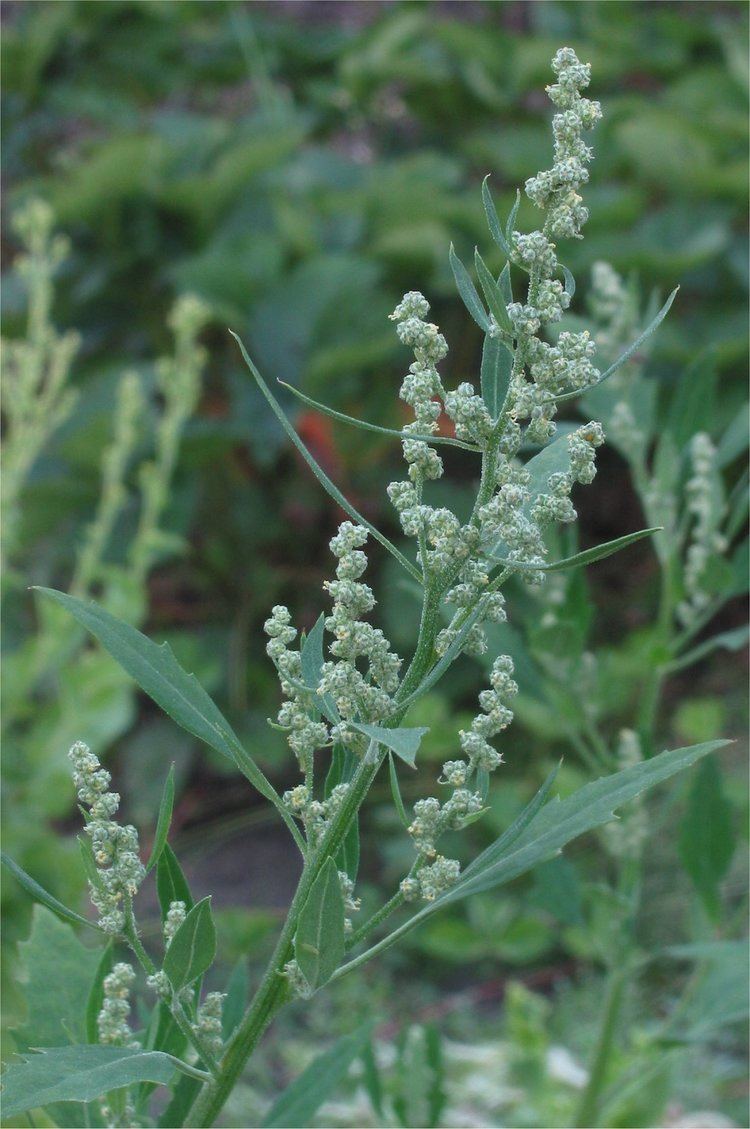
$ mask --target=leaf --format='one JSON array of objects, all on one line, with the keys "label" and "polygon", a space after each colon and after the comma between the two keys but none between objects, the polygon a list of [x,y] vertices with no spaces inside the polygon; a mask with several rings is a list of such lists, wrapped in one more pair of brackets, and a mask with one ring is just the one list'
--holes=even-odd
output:
[{"label": "leaf", "polygon": [[335,1044],[316,1058],[274,1104],[262,1122],[265,1129],[305,1129],[310,1123],[316,1112],[333,1092],[346,1075],[352,1062],[364,1051],[370,1036],[372,1025],[367,1023],[358,1032],[339,1038]]},{"label": "leaf", "polygon": [[[324,795],[326,800],[338,784],[349,782],[353,776],[359,762],[354,753],[339,743],[335,743],[332,751],[331,764],[324,783]],[[352,880],[356,879],[359,864],[360,850],[358,815],[355,816],[336,857],[337,869],[344,871]]]},{"label": "leaf", "polygon": [[704,658],[715,650],[722,649],[730,651],[739,651],[746,647],[750,638],[750,626],[745,625],[725,632],[720,633],[705,641],[668,664],[666,669],[673,671],[683,669],[693,665]]},{"label": "leaf", "polygon": [[602,375],[593,388],[602,383],[617,371],[621,366],[627,362],[630,358],[663,321],[670,309],[680,288],[676,286],[665,303],[645,330],[639,336],[636,340]]},{"label": "leaf", "polygon": [[565,292],[570,298],[572,302],[576,289],[576,283],[574,277],[568,268],[561,264],[560,264],[564,279],[564,288]]},{"label": "leaf", "polygon": [[688,805],[680,827],[679,848],[682,862],[696,889],[710,918],[717,923],[721,913],[720,884],[727,872],[733,856],[735,843],[730,806],[723,792],[721,774],[714,757],[704,761],[691,783],[688,796]]},{"label": "leaf", "polygon": [[300,915],[294,942],[295,956],[302,972],[311,990],[315,991],[327,982],[342,962],[345,950],[344,927],[345,912],[337,866],[329,856],[314,882]]},{"label": "leaf", "polygon": [[249,982],[246,957],[238,960],[234,967],[227,984],[226,995],[222,1012],[222,1032],[224,1041],[228,1041],[242,1019],[247,1003]]},{"label": "leaf", "polygon": [[112,970],[114,963],[114,946],[111,940],[106,946],[102,953],[88,994],[85,1012],[85,1030],[87,1043],[98,1043],[98,1028],[97,1019],[102,1007],[104,997],[103,986],[104,979]]},{"label": "leaf", "polygon": [[559,853],[568,842],[611,820],[616,809],[710,753],[729,744],[727,740],[718,740],[666,752],[626,769],[588,784],[567,798],[548,803],[510,846],[500,853],[497,844],[492,845],[476,859],[453,887],[382,940],[340,968],[336,975],[337,979],[389,948],[420,923],[445,906],[476,893],[485,892],[503,885]]},{"label": "leaf", "polygon": [[172,763],[167,776],[161,798],[154,840],[150,856],[146,867],[147,873],[157,864],[166,843],[172,817],[174,801],[174,763]]},{"label": "leaf", "polygon": [[401,795],[397,772],[392,753],[389,751],[388,757],[389,761],[389,777],[393,801],[399,818],[405,829],[408,828],[411,822],[407,816]]},{"label": "leaf", "polygon": [[170,1055],[155,1051],[145,1052],[138,1049],[83,1044],[45,1049],[9,1066],[3,1075],[3,1119],[14,1117],[24,1112],[54,1102],[86,1102],[95,1100],[110,1091],[122,1088],[136,1082],[147,1081],[168,1085],[177,1070],[205,1080],[208,1076]]},{"label": "leaf", "polygon": [[509,387],[513,364],[513,354],[498,338],[494,338],[487,334],[484,340],[481,365],[481,390],[484,403],[493,421],[497,420],[502,412]]},{"label": "leaf", "polygon": [[303,846],[297,826],[268,780],[244,748],[226,720],[193,674],[186,673],[177,661],[168,643],[157,645],[136,629],[118,619],[94,603],[87,603],[52,589],[36,588],[39,592],[61,605],[98,640],[105,649],[151,698],[178,724],[232,761],[261,794],[273,803],[289,828],[299,846]]},{"label": "leaf", "polygon": [[390,541],[387,537],[383,534],[352,506],[322,469],[299,437],[248,354],[239,336],[230,330],[230,333],[238,343],[243,359],[262,393],[287,434],[328,494],[353,519],[367,529],[371,534],[402,566],[412,577],[421,583],[422,578],[418,571]]},{"label": "leaf", "polygon": [[426,727],[388,728],[364,723],[350,722],[351,726],[392,751],[411,767],[415,768],[415,759],[423,736],[430,730]]},{"label": "leaf", "polygon": [[183,901],[187,911],[191,910],[195,904],[186,879],[175,854],[169,844],[165,844],[157,865],[157,892],[161,910],[162,920],[165,920],[171,903],[175,901]]},{"label": "leaf", "polygon": [[467,270],[454,251],[452,243],[449,250],[449,259],[458,291],[468,311],[474,320],[485,333],[491,329],[491,323]]},{"label": "leaf", "polygon": [[463,872],[464,877],[469,876],[477,866],[481,857],[486,860],[491,857],[487,852],[492,850],[497,858],[501,858],[532,822],[545,803],[558,774],[561,761],[554,767],[528,805],[523,809],[512,823],[494,844],[481,856],[477,857]]},{"label": "leaf", "polygon": [[510,265],[506,262],[498,277],[498,286],[502,295],[504,302],[506,306],[513,302],[513,297],[510,273]]},{"label": "leaf", "polygon": [[320,679],[321,671],[324,663],[323,642],[325,629],[324,625],[325,615],[321,613],[312,629],[306,636],[300,650],[302,678],[306,686],[313,690],[317,689]]},{"label": "leaf", "polygon": [[483,179],[482,190],[482,198],[488,225],[491,234],[496,243],[500,246],[506,256],[510,257],[510,250],[507,238],[501,226],[499,218],[487,183],[489,179],[489,174]]},{"label": "leaf", "polygon": [[476,453],[480,450],[475,444],[467,443],[451,437],[429,434],[407,433],[403,431],[374,424],[342,413],[310,397],[295,386],[279,379],[278,383],[296,397],[316,410],[342,422],[373,432],[392,436],[401,439],[420,440],[433,444],[443,444],[471,451]]},{"label": "leaf", "polygon": [[211,910],[211,900],[210,895],[194,905],[168,945],[164,958],[163,969],[176,993],[184,987],[191,984],[209,968],[213,961],[216,951],[216,933]]},{"label": "leaf", "polygon": [[493,276],[487,267],[478,251],[475,247],[475,266],[482,290],[490,310],[498,326],[507,332],[512,333],[512,324],[505,305],[501,291]]},{"label": "leaf", "polygon": [[29,938],[19,944],[20,976],[27,1012],[21,1035],[26,1046],[50,1046],[86,1040],[86,1003],[91,984],[100,961],[101,950],[83,947],[70,925],[64,923],[48,909],[38,905],[33,910]]},{"label": "leaf", "polygon": [[95,921],[88,919],[68,908],[40,885],[13,860],[3,852],[0,856],[0,860],[34,901],[45,906],[59,917],[76,924],[83,925],[99,932],[103,932]]},{"label": "leaf", "polygon": [[508,217],[505,230],[506,241],[509,248],[512,248],[512,237],[514,232],[516,219],[520,204],[521,198],[520,190],[517,189],[515,200]]},{"label": "leaf", "polygon": [[545,572],[555,572],[578,568],[606,558],[657,532],[662,531],[663,527],[653,527],[629,534],[580,552],[570,557],[546,564],[536,565],[516,562],[498,557],[492,557],[502,566],[520,570],[537,570]]}]

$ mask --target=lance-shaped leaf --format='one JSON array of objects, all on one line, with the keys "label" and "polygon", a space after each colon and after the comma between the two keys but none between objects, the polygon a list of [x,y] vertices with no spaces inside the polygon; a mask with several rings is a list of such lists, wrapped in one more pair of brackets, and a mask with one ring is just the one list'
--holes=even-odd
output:
[{"label": "lance-shaped leaf", "polygon": [[453,244],[450,244],[449,259],[458,291],[470,315],[484,332],[488,332],[491,327],[491,323],[467,270],[454,251]]},{"label": "lance-shaped leaf", "polygon": [[216,933],[210,906],[211,898],[207,897],[193,906],[171,940],[165,954],[163,969],[176,993],[191,984],[209,968],[213,961],[216,951]]},{"label": "lance-shaped leaf", "polygon": [[548,803],[507,849],[500,852],[497,844],[491,846],[477,858],[452,888],[412,917],[388,936],[338,970],[337,979],[384,951],[433,914],[448,905],[476,893],[482,893],[501,886],[558,854],[567,843],[613,819],[616,809],[730,742],[724,739],[666,752],[626,769],[588,784],[567,798]]},{"label": "lance-shaped leaf", "polygon": [[298,829],[275,790],[252,758],[244,748],[229,724],[193,674],[186,673],[177,661],[168,643],[157,645],[133,627],[119,620],[93,602],[88,603],[55,590],[37,587],[39,592],[62,606],[93,635],[118,663],[157,704],[182,727],[230,759],[262,795],[274,804],[295,838],[299,846],[303,846]]},{"label": "lance-shaped leaf", "polygon": [[510,252],[509,244],[500,222],[497,211],[488,186],[489,174],[483,179],[482,190],[482,198],[489,229],[492,236],[495,241],[509,258]]},{"label": "lance-shaped leaf", "polygon": [[353,1061],[365,1051],[373,1025],[367,1024],[353,1034],[341,1037],[326,1051],[313,1060],[306,1069],[284,1093],[279,1097],[265,1117],[262,1124],[269,1129],[306,1129],[321,1105],[329,1098],[346,1075]]},{"label": "lance-shaped leaf", "polygon": [[503,409],[509,388],[513,364],[513,356],[509,349],[497,338],[485,334],[481,365],[481,389],[483,401],[493,421],[498,419]]},{"label": "lance-shaped leaf", "polygon": [[329,496],[357,522],[366,528],[371,534],[401,565],[411,576],[421,582],[421,577],[418,571],[392,543],[392,542],[353,507],[322,469],[300,438],[247,352],[239,336],[230,330],[231,334],[237,342],[244,361],[262,393],[287,434]]},{"label": "lance-shaped leaf", "polygon": [[[357,756],[338,742],[333,747],[330,767],[325,779],[324,794],[326,799],[331,795],[335,787],[352,779],[359,762]],[[336,857],[336,864],[339,870],[344,871],[352,880],[356,879],[359,863],[360,851],[358,818],[356,814]]]},{"label": "lance-shaped leaf", "polygon": [[67,907],[46,890],[38,883],[13,860],[3,852],[0,857],[2,863],[34,901],[47,907],[59,917],[76,924],[83,925],[98,931],[103,932],[96,922],[86,918]]},{"label": "lance-shaped leaf", "polygon": [[576,283],[574,277],[568,268],[561,264],[560,264],[564,279],[564,291],[572,301],[575,294],[576,288]]},{"label": "lance-shaped leaf", "polygon": [[510,272],[510,264],[506,262],[499,275],[497,281],[499,289],[506,307],[513,302],[513,296]]},{"label": "lance-shaped leaf", "polygon": [[691,783],[686,811],[680,828],[679,845],[682,862],[696,889],[710,918],[717,923],[721,912],[720,886],[734,855],[735,841],[731,808],[723,789],[720,769],[714,757],[703,762]]},{"label": "lance-shaped leaf", "polygon": [[336,410],[314,399],[294,386],[278,379],[279,384],[303,402],[318,411],[332,418],[356,427],[373,432],[403,439],[419,440],[433,444],[452,446],[477,453],[479,449],[476,445],[452,438],[438,435],[413,433],[373,424],[368,421],[358,419]]},{"label": "lance-shaped leaf", "polygon": [[161,797],[156,829],[152,848],[146,868],[148,873],[157,863],[166,843],[172,817],[175,791],[174,784],[174,763],[169,770]]},{"label": "lance-shaped leaf", "polygon": [[388,728],[370,724],[351,722],[352,727],[391,750],[411,767],[415,768],[415,760],[422,738],[429,729],[425,727]]},{"label": "lance-shaped leaf", "polygon": [[679,290],[678,286],[670,295],[665,303],[647,327],[639,336],[622,354],[615,362],[606,369],[597,382],[584,389],[561,394],[550,398],[555,402],[562,402],[573,399],[599,386],[623,366],[663,321],[671,307]]},{"label": "lance-shaped leaf", "polygon": [[515,228],[515,223],[521,200],[521,193],[517,188],[515,200],[508,217],[506,224],[505,232],[506,242],[509,249],[509,258],[513,243],[513,236]]},{"label": "lance-shaped leaf", "polygon": [[171,903],[175,901],[183,901],[187,911],[191,910],[195,903],[186,879],[175,854],[169,844],[165,844],[157,864],[157,892],[161,910],[162,920],[166,919]]},{"label": "lance-shaped leaf", "polygon": [[479,281],[490,311],[499,327],[507,332],[512,333],[513,328],[498,284],[484,262],[478,251],[475,247],[475,265]]},{"label": "lance-shaped leaf", "polygon": [[531,824],[545,803],[557,776],[559,768],[559,763],[548,775],[544,782],[532,799],[495,843],[490,846],[485,852],[471,863],[463,872],[463,878],[469,877],[473,871],[481,869],[485,866],[494,858],[498,859],[503,857]]},{"label": "lance-shaped leaf", "polygon": [[144,1081],[168,1085],[178,1070],[205,1081],[209,1076],[168,1054],[131,1048],[83,1044],[44,1049],[8,1066],[2,1077],[3,1087],[3,1118],[15,1117],[27,1111],[56,1102],[90,1102],[113,1090]]},{"label": "lance-shaped leaf", "polygon": [[299,918],[294,943],[295,956],[300,969],[312,991],[317,990],[329,980],[343,959],[345,950],[345,937],[344,930],[345,910],[337,866],[329,856],[312,886]]},{"label": "lance-shaped leaf", "polygon": [[564,571],[584,566],[606,558],[655,533],[662,531],[663,527],[653,527],[632,533],[580,552],[569,557],[554,562],[538,565],[523,563],[517,563],[500,557],[493,557],[501,566],[514,569],[550,572]]}]

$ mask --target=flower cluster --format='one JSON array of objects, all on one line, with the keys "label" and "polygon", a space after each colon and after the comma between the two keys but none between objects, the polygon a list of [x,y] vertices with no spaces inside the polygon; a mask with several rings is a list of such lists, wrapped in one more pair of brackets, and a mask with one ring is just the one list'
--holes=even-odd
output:
[{"label": "flower cluster", "polygon": [[678,607],[677,612],[682,623],[689,626],[710,601],[706,572],[711,558],[721,554],[727,549],[727,539],[719,530],[724,514],[720,478],[716,460],[716,449],[707,433],[699,433],[693,436],[690,446],[691,475],[686,484],[687,509],[694,519],[690,543],[687,550],[683,576],[685,598]]},{"label": "flower cluster", "polygon": [[207,1048],[215,1057],[219,1057],[223,1049],[222,1026],[222,1015],[225,993],[215,992],[208,993],[197,1009],[196,1020],[192,1025],[193,1030]]},{"label": "flower cluster", "polygon": [[578,189],[589,180],[586,164],[592,160],[593,152],[581,137],[582,132],[592,129],[601,117],[600,103],[581,97],[580,91],[588,86],[590,79],[590,65],[580,63],[574,51],[566,46],[557,52],[552,62],[552,68],[557,76],[557,82],[547,87],[547,95],[560,111],[553,118],[554,152],[555,160],[552,168],[536,175],[526,182],[526,194],[536,205],[547,211],[545,230],[552,238],[581,238],[580,230],[588,217],[588,211],[583,205]]},{"label": "flower cluster", "polygon": [[601,116],[600,104],[581,97],[579,91],[589,84],[590,66],[580,63],[572,49],[562,48],[551,63],[559,81],[546,90],[560,111],[553,117],[554,166],[526,181],[526,195],[547,214],[543,229],[524,234],[513,232],[511,240],[511,260],[530,274],[527,303],[511,302],[507,308],[517,346],[514,382],[516,418],[529,420],[526,437],[529,442],[544,443],[554,434],[555,396],[585,389],[596,382],[600,374],[591,361],[596,349],[588,333],[561,333],[553,346],[537,337],[543,325],[558,322],[570,302],[570,293],[554,275],[559,268],[554,240],[560,238],[581,238],[581,227],[589,215],[577,191],[589,178],[585,165],[592,159],[592,150],[582,141],[582,131],[592,129]]},{"label": "flower cluster", "polygon": [[103,981],[103,997],[102,1006],[97,1017],[98,1041],[105,1045],[127,1047],[136,1047],[140,1045],[133,1039],[132,1032],[127,1022],[130,1012],[130,992],[135,979],[135,972],[128,963],[117,963]]},{"label": "flower cluster", "polygon": [[91,808],[85,831],[90,836],[93,855],[97,870],[96,882],[90,881],[91,901],[100,913],[99,923],[106,932],[116,934],[122,930],[125,920],[124,902],[135,895],[145,875],[145,869],[140,860],[138,835],[135,827],[128,825],[121,826],[112,819],[119,807],[120,795],[109,791],[111,776],[100,764],[97,758],[83,742],[76,742],[68,753],[73,765],[73,778],[79,801]]}]

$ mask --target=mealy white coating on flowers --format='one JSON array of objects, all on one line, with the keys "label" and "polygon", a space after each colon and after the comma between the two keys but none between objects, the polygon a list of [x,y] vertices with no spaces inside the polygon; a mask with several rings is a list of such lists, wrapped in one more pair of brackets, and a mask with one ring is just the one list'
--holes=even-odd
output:
[{"label": "mealy white coating on flowers", "polygon": [[192,1029],[203,1042],[207,1049],[217,1057],[220,1056],[223,1047],[222,1028],[222,1020],[223,1004],[226,994],[219,992],[209,992],[197,1009],[196,1020],[192,1025]]},{"label": "mealy white coating on flowers", "polygon": [[116,963],[112,970],[103,980],[103,997],[102,1006],[97,1017],[98,1041],[105,1045],[125,1047],[138,1047],[139,1043],[133,1038],[133,1034],[128,1024],[128,1017],[130,1013],[130,992],[135,979],[135,972],[128,963]]},{"label": "mealy white coating on flowers", "polygon": [[303,999],[308,999],[312,995],[312,991],[296,959],[292,959],[284,965],[283,974],[284,978],[288,981],[289,986],[293,994]]},{"label": "mealy white coating on flowers", "polygon": [[124,906],[126,899],[134,897],[145,875],[145,869],[140,860],[138,834],[134,826],[117,824],[113,818],[119,807],[120,795],[109,791],[111,777],[85,743],[77,741],[71,748],[68,755],[73,765],[73,778],[79,801],[90,808],[90,818],[86,825],[86,833],[90,836],[93,856],[97,869],[97,882],[89,882],[91,902],[99,912],[99,923],[106,932],[113,934],[121,933],[125,920]]},{"label": "mealy white coating on flowers", "polygon": [[690,445],[691,475],[685,486],[686,507],[693,520],[690,538],[686,553],[683,574],[684,599],[677,608],[677,616],[684,625],[690,625],[696,617],[710,602],[711,594],[707,584],[706,571],[710,560],[726,551],[728,543],[720,528],[725,510],[722,495],[716,448],[707,433],[699,433],[693,436]]},{"label": "mealy white coating on flowers", "polygon": [[354,890],[355,886],[354,882],[346,872],[338,871],[339,882],[344,903],[344,907],[346,916],[344,924],[346,933],[351,933],[353,928],[351,920],[351,915],[359,911],[361,907],[361,900],[354,897]]},{"label": "mealy white coating on flowers", "polygon": [[185,920],[187,913],[186,902],[177,900],[170,903],[163,925],[163,935],[166,946],[169,944]]}]

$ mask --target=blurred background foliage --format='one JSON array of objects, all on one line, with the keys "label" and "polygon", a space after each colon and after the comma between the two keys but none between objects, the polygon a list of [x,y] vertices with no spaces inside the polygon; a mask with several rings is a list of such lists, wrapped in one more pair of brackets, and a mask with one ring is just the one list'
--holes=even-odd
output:
[{"label": "blurred background foliage", "polygon": [[[213,892],[229,959],[250,949],[259,960],[294,880],[296,862],[255,796],[206,750],[172,727],[78,640],[77,662],[30,674],[23,658],[45,633],[70,632],[70,624],[44,622],[27,585],[69,586],[100,499],[103,462],[112,446],[123,372],[136,372],[145,396],[143,421],[122,472],[122,496],[92,595],[111,594],[119,613],[170,644],[216,698],[281,789],[294,773],[286,746],[264,720],[276,712],[277,688],[259,629],[272,603],[287,602],[302,627],[315,622],[329,565],[327,543],[340,516],[296,458],[242,366],[227,326],[241,334],[260,369],[349,414],[393,427],[405,417],[395,395],[406,360],[386,316],[406,289],[423,290],[452,348],[442,369],[449,388],[476,370],[482,339],[458,302],[446,255],[451,239],[465,258],[475,243],[489,247],[478,186],[488,172],[501,215],[507,213],[518,185],[549,162],[548,60],[563,42],[593,65],[592,95],[605,106],[587,198],[591,213],[585,240],[565,253],[584,293],[592,264],[604,258],[648,293],[682,289],[654,343],[648,369],[663,404],[681,402],[685,370],[696,387],[679,443],[700,427],[720,438],[743,410],[747,357],[747,14],[742,3],[630,2],[383,3],[40,0],[5,4],[2,48],[5,197],[3,324],[9,339],[25,334],[26,287],[12,264],[20,243],[9,221],[32,197],[44,199],[71,245],[56,271],[52,323],[81,336],[69,378],[78,400],[47,438],[25,484],[14,551],[5,575],[6,727],[6,841],[27,868],[59,896],[81,896],[72,794],[64,790],[69,727],[108,758],[130,817],[149,833],[168,763],[176,761],[181,791],[174,827],[198,893]],[[578,968],[583,1002],[593,998],[611,910],[576,874],[595,880],[608,868],[593,843],[497,903],[488,898],[419,932],[372,983],[373,1007],[389,1008],[382,975],[407,985],[415,968],[431,971],[423,991],[409,987],[413,1015],[430,1008],[433,993],[476,980],[518,975],[548,988]],[[647,625],[659,577],[646,544],[575,578],[566,591],[566,647],[599,649],[606,662],[598,691],[609,738],[629,722],[649,648]],[[584,777],[567,744],[576,706],[543,703],[535,654],[550,653],[561,634],[535,630],[528,598],[518,591],[502,646],[515,649],[522,694],[501,788],[494,793],[488,831],[502,829],[561,754],[565,789]],[[155,545],[135,590],[125,582],[143,500],[139,467],[152,456],[165,406],[155,358],[172,355],[169,311],[188,292],[208,307],[202,394],[184,426]],[[333,424],[281,395],[318,460],[360,509],[398,536],[383,490],[400,459],[396,444]],[[721,653],[668,685],[660,739],[677,744],[743,732],[744,683],[741,659]],[[664,846],[650,860],[643,943],[706,936],[706,915],[668,845],[692,803],[687,784],[664,820]],[[467,659],[411,720],[431,726],[423,774],[403,783],[405,801],[423,793],[471,712],[481,670]],[[623,459],[610,450],[581,508],[584,544],[643,525]],[[408,856],[383,787],[368,816],[365,882],[396,880]],[[372,557],[382,621],[400,650],[412,642],[413,601],[377,553]],[[528,1079],[547,1054],[539,1012],[520,995],[507,1022],[522,1029]],[[718,792],[730,831],[746,825],[741,754],[730,754]],[[700,1095],[742,1121],[737,1067],[707,1073]],[[724,866],[725,936],[736,932],[742,866]],[[442,491],[459,513],[472,468],[451,456]],[[28,932],[28,904],[5,882],[9,942]],[[674,993],[675,977],[659,965],[642,1024]],[[586,1029],[560,1032],[564,1007],[555,1037],[584,1052]],[[722,613],[725,628],[742,621],[736,598]],[[524,200],[518,227],[533,226],[535,212]],[[530,1125],[555,1115],[547,1111],[518,1113]],[[738,1049],[730,1039],[718,1056],[726,1067]],[[39,776],[28,770],[30,748],[42,762]],[[460,1040],[471,1026],[465,1016],[451,1033]],[[631,1110],[617,1124],[648,1124]],[[494,1007],[478,1024],[495,1031]]]}]

